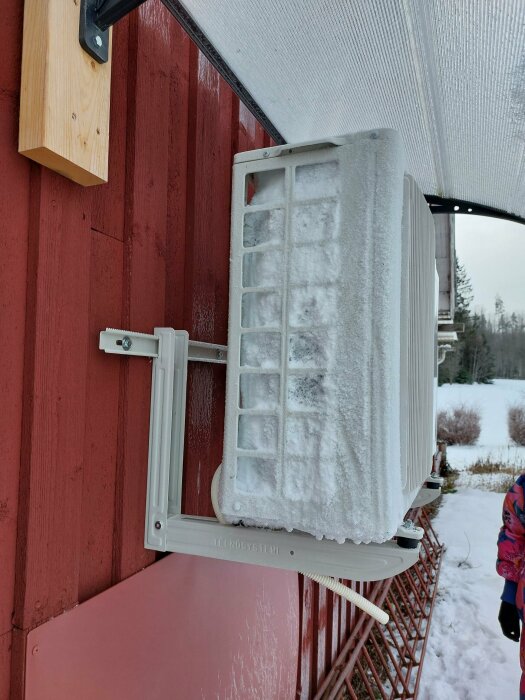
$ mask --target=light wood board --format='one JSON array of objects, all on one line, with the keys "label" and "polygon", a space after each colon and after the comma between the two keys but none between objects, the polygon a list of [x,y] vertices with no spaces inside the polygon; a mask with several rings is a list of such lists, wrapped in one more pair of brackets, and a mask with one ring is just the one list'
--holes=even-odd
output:
[{"label": "light wood board", "polygon": [[108,182],[108,161],[111,59],[105,64],[99,64],[82,49],[78,39],[80,0],[25,0],[20,113],[19,152],[24,155],[82,185],[93,185]]}]

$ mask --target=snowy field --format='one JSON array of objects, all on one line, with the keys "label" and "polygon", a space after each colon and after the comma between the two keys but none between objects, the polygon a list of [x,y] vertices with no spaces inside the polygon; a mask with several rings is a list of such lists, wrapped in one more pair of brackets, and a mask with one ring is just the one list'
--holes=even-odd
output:
[{"label": "snowy field", "polygon": [[501,521],[501,509],[504,495],[495,491],[499,478],[497,474],[479,475],[469,474],[468,467],[479,459],[497,460],[525,472],[525,448],[514,447],[509,440],[506,422],[507,408],[515,403],[525,403],[525,381],[496,380],[493,385],[448,385],[438,389],[438,409],[444,409],[462,404],[478,409],[481,414],[481,434],[475,447],[449,447],[447,453],[451,468],[463,470],[456,483],[457,492],[444,495],[434,525],[440,539],[446,546],[441,570],[440,581],[423,670],[419,696],[420,700],[489,700],[518,698],[520,674],[519,645],[503,637],[497,620],[503,581],[495,572],[496,541]]}]

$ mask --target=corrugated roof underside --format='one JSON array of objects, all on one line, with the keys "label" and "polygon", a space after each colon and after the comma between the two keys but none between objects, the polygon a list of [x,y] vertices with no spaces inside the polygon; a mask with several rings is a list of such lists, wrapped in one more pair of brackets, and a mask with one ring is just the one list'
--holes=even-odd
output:
[{"label": "corrugated roof underside", "polygon": [[517,0],[281,0],[184,0],[183,4],[223,58],[288,142],[298,142],[379,127],[390,127],[399,130],[405,143],[409,170],[425,193],[475,202],[525,217],[525,1]]}]

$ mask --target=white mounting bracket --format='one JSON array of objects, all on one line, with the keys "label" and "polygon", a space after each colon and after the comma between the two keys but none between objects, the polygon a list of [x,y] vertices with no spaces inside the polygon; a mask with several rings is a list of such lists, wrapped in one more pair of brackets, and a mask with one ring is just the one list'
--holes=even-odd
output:
[{"label": "white mounting bracket", "polygon": [[418,540],[415,548],[401,547],[393,540],[380,544],[356,544],[350,541],[340,544],[330,540],[319,541],[309,534],[220,524],[216,519],[183,514],[181,501],[183,466],[187,365],[189,360],[227,364],[227,346],[190,341],[186,331],[177,331],[170,328],[155,328],[153,335],[111,329],[101,332],[99,348],[109,353],[153,358],[145,538],[145,548],[198,555],[238,562],[269,566],[296,571],[312,571],[319,574],[358,581],[373,581],[395,576],[414,564],[419,559],[421,528],[404,528],[400,538]]},{"label": "white mounting bracket", "polygon": [[429,504],[438,498],[442,493],[442,487],[445,480],[436,473],[432,472],[427,479],[418,493],[411,506],[411,508],[419,508]]}]

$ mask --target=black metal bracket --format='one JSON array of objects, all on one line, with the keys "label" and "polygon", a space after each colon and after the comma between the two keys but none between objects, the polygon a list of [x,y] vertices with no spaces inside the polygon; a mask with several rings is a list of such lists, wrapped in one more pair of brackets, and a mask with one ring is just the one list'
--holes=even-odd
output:
[{"label": "black metal bracket", "polygon": [[523,224],[525,223],[525,219],[501,210],[467,201],[456,199],[444,198],[432,195],[425,195],[425,199],[429,205],[432,214],[446,213],[453,214],[466,214],[503,219]]},{"label": "black metal bracket", "polygon": [[[81,0],[79,38],[80,44],[87,53],[99,63],[104,63],[108,61],[109,38],[109,27],[147,0]],[[286,141],[249,92],[236,76],[182,5],[179,0],[162,0],[164,5],[187,33],[197,46],[230,86],[240,99],[257,119],[276,144],[284,144]]]},{"label": "black metal bracket", "polygon": [[104,63],[108,62],[109,40],[109,28],[118,21],[142,4],[146,0],[81,0],[80,11],[79,40],[82,47],[87,53],[99,63]]},{"label": "black metal bracket", "polygon": [[[193,41],[260,123],[277,145],[286,143],[285,139],[246,88],[229,67],[203,32],[183,6],[179,0],[162,0],[164,5],[187,33]],[[108,62],[109,28],[147,0],[81,0],[79,39],[84,50],[100,63]],[[525,224],[525,219],[501,210],[463,200],[439,197],[434,195],[424,195],[432,213],[471,214],[503,219]]]}]

